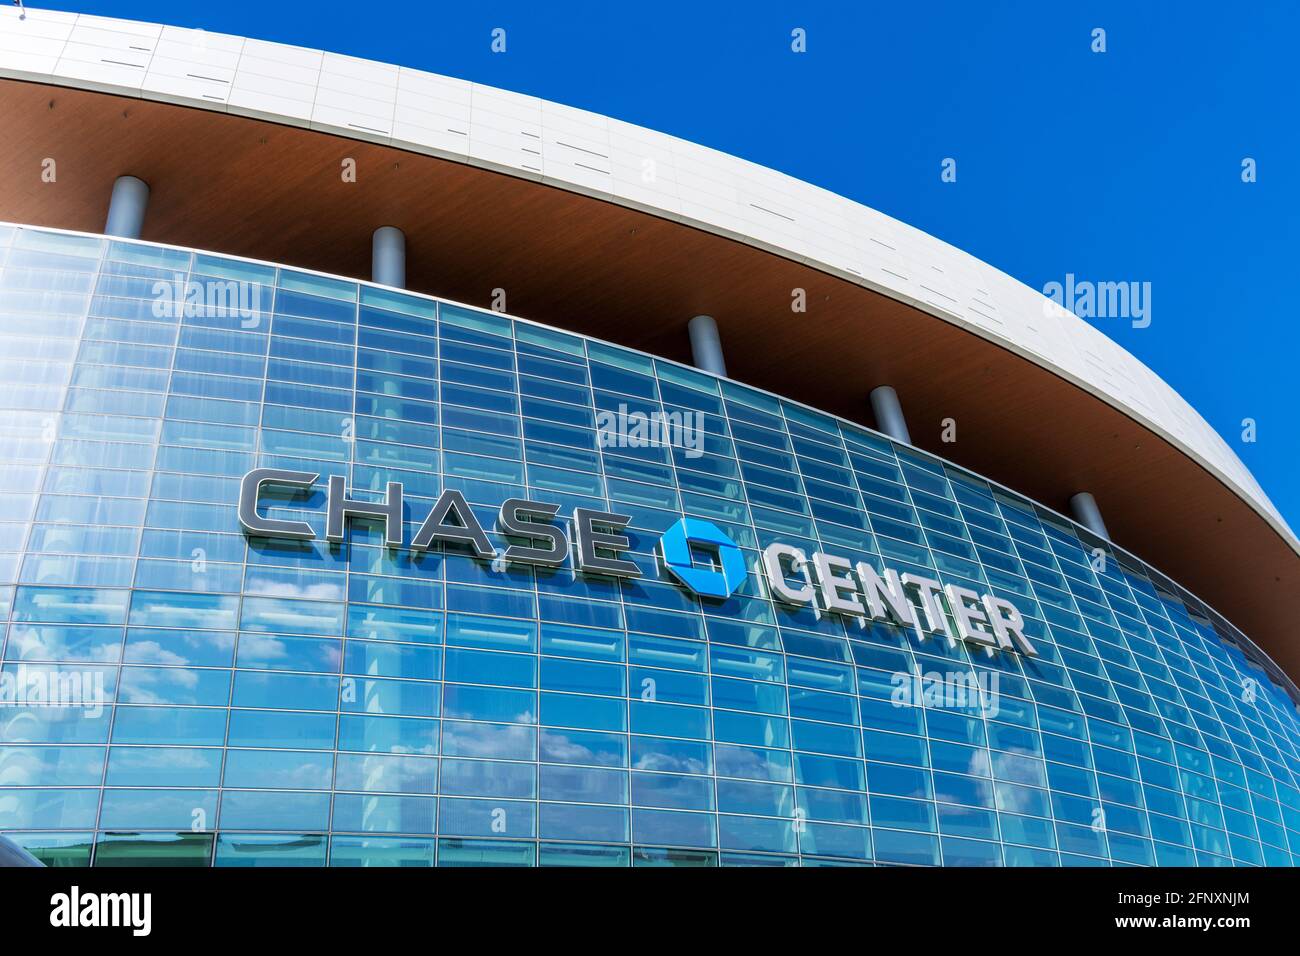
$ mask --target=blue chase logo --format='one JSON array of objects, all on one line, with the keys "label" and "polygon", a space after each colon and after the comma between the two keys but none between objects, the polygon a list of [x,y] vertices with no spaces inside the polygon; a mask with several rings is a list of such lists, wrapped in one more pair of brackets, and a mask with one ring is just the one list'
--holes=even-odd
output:
[{"label": "blue chase logo", "polygon": [[[660,540],[660,550],[667,569],[685,586],[701,596],[724,599],[730,596],[744,581],[747,571],[742,551],[729,536],[711,522],[690,518],[682,518],[666,530]],[[709,554],[713,567],[697,566],[694,557],[695,550]]]}]

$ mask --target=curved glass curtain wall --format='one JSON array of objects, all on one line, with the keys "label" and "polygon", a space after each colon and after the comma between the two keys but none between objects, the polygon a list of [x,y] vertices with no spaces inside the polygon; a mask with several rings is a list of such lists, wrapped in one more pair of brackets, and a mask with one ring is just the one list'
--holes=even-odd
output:
[{"label": "curved glass curtain wall", "polygon": [[[51,864],[289,865],[777,864],[1291,864],[1300,844],[1296,709],[1284,692],[1161,579],[1124,555],[1096,556],[1073,525],[968,473],[847,423],[681,366],[528,323],[366,285],[164,247],[4,226],[0,231],[1,432],[0,578],[8,687],[71,674],[102,690],[103,707],[48,708],[16,695],[0,708],[0,828]],[[408,541],[441,487],[461,488],[490,529],[496,506],[511,495],[630,513],[640,580],[624,581],[486,563],[458,553],[387,553],[377,532],[354,524],[347,546],[245,539],[235,515],[238,477],[257,464],[345,475],[355,495],[405,482]],[[864,630],[772,604],[754,572],[728,601],[700,600],[662,577],[652,552],[659,533],[683,514],[713,520],[745,548],[752,570],[757,549],[779,539],[1005,595],[1025,613],[1039,659],[982,652],[878,625]],[[702,411],[704,450],[597,447],[594,412]],[[954,699],[897,707],[890,693],[912,671],[996,681],[995,708]],[[159,315],[160,285],[190,276],[201,286],[235,280],[260,306],[242,313],[213,305]],[[323,537],[322,493],[305,503],[283,501],[271,513],[309,521]]]}]

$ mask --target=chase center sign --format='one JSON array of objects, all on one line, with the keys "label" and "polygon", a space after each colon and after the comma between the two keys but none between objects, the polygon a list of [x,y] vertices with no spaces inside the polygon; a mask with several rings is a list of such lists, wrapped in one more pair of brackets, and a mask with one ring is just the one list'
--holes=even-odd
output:
[{"label": "chase center sign", "polygon": [[[761,551],[761,573],[773,598],[791,607],[808,606],[858,622],[880,621],[985,647],[1035,657],[1038,653],[1025,634],[1024,618],[1011,601],[921,575],[874,568],[869,563],[816,551],[809,557],[801,548],[776,541]],[[461,492],[449,488],[442,492],[409,544],[404,541],[403,485],[389,481],[382,502],[349,498],[344,477],[329,477],[325,539],[342,544],[349,519],[383,523],[386,546],[426,552],[443,542],[464,546],[479,558],[544,567],[562,567],[572,555],[578,572],[625,578],[641,577],[639,565],[618,556],[630,549],[630,539],[621,533],[632,516],[578,507],[571,512],[572,544],[564,523],[557,521],[560,505],[512,497],[501,504],[494,532],[506,541],[503,550],[494,545]],[[748,572],[741,548],[712,522],[684,517],[662,534],[658,551],[666,569],[678,582],[702,597],[725,600],[743,583]],[[265,517],[258,508],[263,488],[270,485],[302,494],[311,493],[319,474],[263,468],[250,471],[241,480],[238,515],[246,534],[262,537],[313,540],[317,534],[307,522]],[[712,567],[697,564],[693,553],[707,550]]]}]

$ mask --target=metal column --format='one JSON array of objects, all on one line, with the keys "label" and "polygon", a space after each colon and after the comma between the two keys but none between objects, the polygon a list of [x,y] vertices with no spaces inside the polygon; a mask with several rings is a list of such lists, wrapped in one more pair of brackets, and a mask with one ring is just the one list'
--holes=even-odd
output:
[{"label": "metal column", "polygon": [[372,239],[372,282],[399,288],[405,288],[405,274],[406,246],[404,233],[398,228],[391,226],[384,226],[375,230]]},{"label": "metal column", "polygon": [[894,388],[887,386],[879,386],[871,391],[869,398],[878,429],[892,438],[906,444],[912,444],[910,436],[898,396]]},{"label": "metal column", "polygon": [[128,239],[138,239],[140,236],[150,194],[150,187],[142,180],[133,176],[125,175],[117,178],[114,183],[104,233],[110,236]]},{"label": "metal column", "polygon": [[1086,527],[1096,535],[1108,541],[1111,539],[1094,496],[1087,492],[1081,492],[1072,496],[1070,500],[1070,509],[1075,520]]}]

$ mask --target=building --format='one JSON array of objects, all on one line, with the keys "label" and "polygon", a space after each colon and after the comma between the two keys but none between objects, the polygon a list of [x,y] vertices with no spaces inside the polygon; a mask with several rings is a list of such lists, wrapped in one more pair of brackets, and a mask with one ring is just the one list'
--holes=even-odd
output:
[{"label": "building", "polygon": [[604,117],[419,71],[237,37],[61,13],[0,13],[0,221],[0,410],[0,606],[5,617],[0,718],[0,830],[48,864],[301,865],[1292,864],[1300,850],[1300,729],[1292,600],[1300,588],[1300,543],[1233,452],[1171,388],[1097,330],[991,267],[877,212],[752,164]]}]

